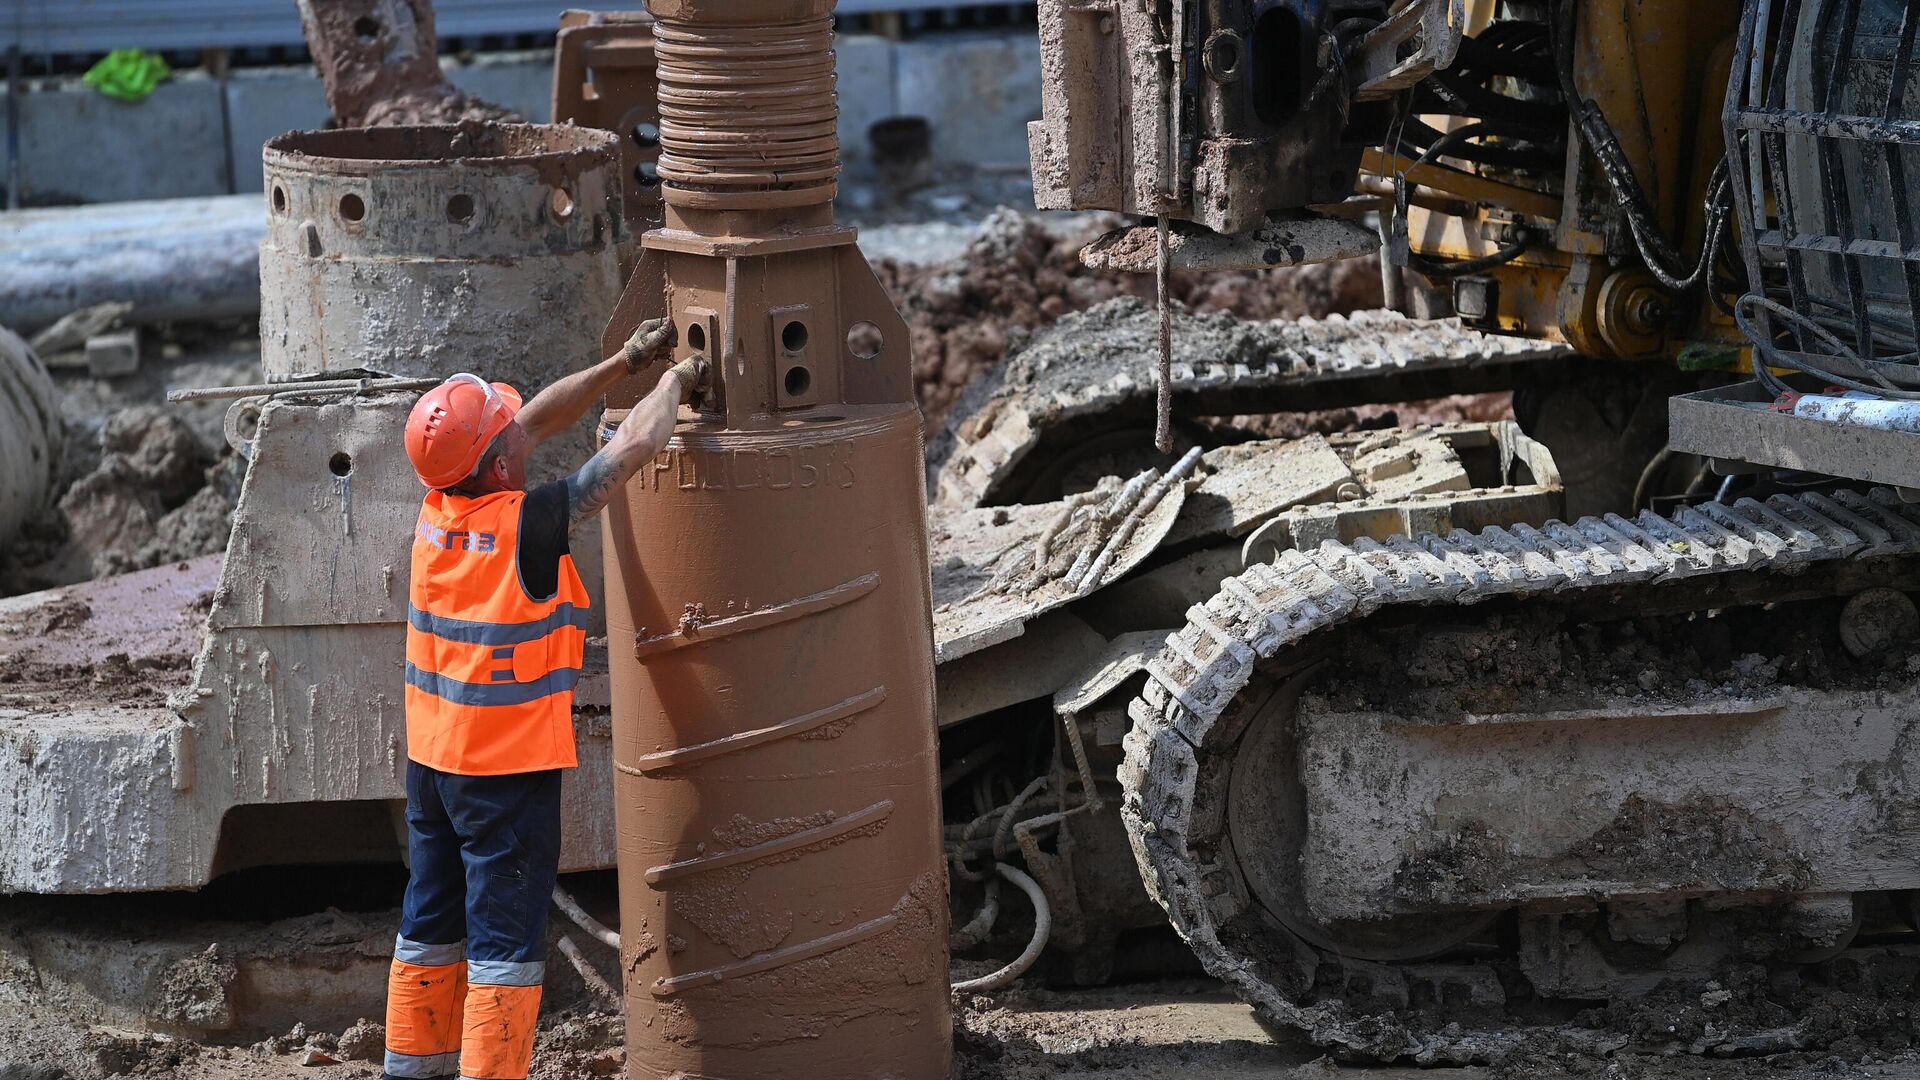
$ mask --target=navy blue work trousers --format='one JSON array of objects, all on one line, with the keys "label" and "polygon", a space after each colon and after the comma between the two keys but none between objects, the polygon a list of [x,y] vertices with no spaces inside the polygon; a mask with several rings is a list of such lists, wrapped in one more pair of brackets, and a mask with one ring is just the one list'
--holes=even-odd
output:
[{"label": "navy blue work trousers", "polygon": [[[457,992],[453,982],[440,980],[438,990],[415,989],[396,1014],[390,985],[388,1077],[409,1080],[450,1076],[463,1048],[468,1059],[514,1061],[508,1071],[478,1071],[471,1060],[460,1076],[525,1076],[539,989],[544,980],[546,923],[561,853],[561,770],[482,777],[451,774],[408,761],[406,776],[410,869],[396,951],[396,979],[462,964],[468,991],[465,1039],[454,1043],[461,1022],[436,1021],[424,998]],[[485,1042],[493,1033],[485,1015],[475,1015],[475,991],[484,1002],[514,1011],[506,1002],[518,994],[521,1030],[510,1033],[514,1047],[499,1050]],[[436,1023],[439,1030],[432,1047],[415,1046]],[[395,1047],[396,1023],[407,1024],[400,1049]],[[459,1014],[459,1002],[451,999],[436,1006]]]},{"label": "navy blue work trousers", "polygon": [[561,857],[561,770],[482,777],[448,774],[409,760],[406,781],[411,875],[405,896],[400,935],[410,940],[433,944],[464,942],[467,961],[524,963],[544,960],[546,919]]}]

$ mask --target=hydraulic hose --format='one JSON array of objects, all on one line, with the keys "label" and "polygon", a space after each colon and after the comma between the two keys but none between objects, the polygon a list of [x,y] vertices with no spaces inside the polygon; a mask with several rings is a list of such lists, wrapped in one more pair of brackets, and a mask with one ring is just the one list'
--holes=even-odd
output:
[{"label": "hydraulic hose", "polygon": [[584,909],[564,888],[556,884],[552,896],[555,906],[573,922],[592,936],[617,951],[621,946],[620,935],[592,917]]},{"label": "hydraulic hose", "polygon": [[954,983],[951,988],[954,992],[967,993],[985,992],[1001,988],[1018,978],[1031,968],[1046,947],[1051,931],[1051,910],[1040,887],[1028,874],[1002,862],[996,868],[1001,877],[1017,886],[1026,894],[1033,906],[1035,915],[1034,932],[1025,950],[1013,961],[1001,969],[975,979]]}]

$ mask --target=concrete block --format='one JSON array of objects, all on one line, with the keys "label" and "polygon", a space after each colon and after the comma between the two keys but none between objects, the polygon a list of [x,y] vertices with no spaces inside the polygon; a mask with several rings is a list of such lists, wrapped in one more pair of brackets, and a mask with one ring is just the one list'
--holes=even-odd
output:
[{"label": "concrete block", "polygon": [[129,328],[96,335],[87,340],[85,349],[89,374],[97,378],[119,377],[136,373],[141,365],[141,339],[137,329]]},{"label": "concrete block", "polygon": [[262,190],[262,149],[266,141],[288,131],[324,128],[331,117],[321,82],[311,69],[286,67],[236,70],[226,85],[229,143],[232,150],[235,192],[257,192]]},{"label": "concrete block", "polygon": [[1041,116],[1041,70],[1039,42],[1032,32],[950,33],[899,43],[894,49],[899,114],[925,116],[933,126],[935,160],[993,165],[1025,164],[1029,160],[1026,125]]},{"label": "concrete block", "polygon": [[[228,194],[227,143],[221,116],[220,83],[189,73],[162,84],[142,103],[125,103],[106,97],[76,79],[31,81],[22,96],[20,143],[23,197],[29,204],[65,201],[100,202]],[[0,145],[6,141],[5,92],[0,90]]]},{"label": "concrete block", "polygon": [[837,37],[839,127],[844,156],[850,160],[864,160],[872,157],[868,131],[875,122],[899,114],[894,68],[894,43],[876,35],[849,35]]},{"label": "concrete block", "polygon": [[505,53],[483,54],[466,63],[443,61],[443,69],[449,80],[460,89],[515,111],[528,122],[550,123],[552,111],[553,54],[551,50],[530,50]]}]

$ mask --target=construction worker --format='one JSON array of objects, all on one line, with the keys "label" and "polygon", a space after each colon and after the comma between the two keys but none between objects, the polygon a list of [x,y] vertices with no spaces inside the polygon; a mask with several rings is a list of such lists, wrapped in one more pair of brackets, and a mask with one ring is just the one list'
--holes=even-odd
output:
[{"label": "construction worker", "polygon": [[571,428],[614,383],[670,353],[675,336],[670,322],[643,323],[617,355],[559,381],[524,404],[514,388],[462,373],[424,394],[408,417],[406,452],[427,490],[413,542],[406,672],[407,794],[410,876],[388,989],[386,1077],[520,1080],[528,1076],[544,975],[546,911],[557,874],[561,839],[561,770],[576,766],[572,694],[582,666],[589,599],[569,553],[569,531],[601,510],[617,489],[667,444],[679,406],[694,399],[706,369],[698,357],[673,366],[588,463],[563,480],[525,491],[528,450]]}]

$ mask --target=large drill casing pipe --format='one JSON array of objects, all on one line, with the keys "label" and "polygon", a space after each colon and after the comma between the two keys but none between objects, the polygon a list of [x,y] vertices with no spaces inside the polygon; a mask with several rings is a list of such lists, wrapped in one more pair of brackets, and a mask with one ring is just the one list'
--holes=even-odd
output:
[{"label": "large drill casing pipe", "polygon": [[[679,330],[678,357],[701,351],[714,361],[716,391],[698,412],[684,411],[669,448],[632,480],[607,517],[608,601],[629,1076],[750,1079],[945,1078],[950,1067],[946,882],[941,848],[920,416],[913,402],[907,330],[832,208],[838,165],[830,0],[655,0],[666,226],[642,237],[642,255],[604,343],[610,351],[643,319],[670,315]],[[613,421],[658,379],[655,368],[609,396]]]}]

